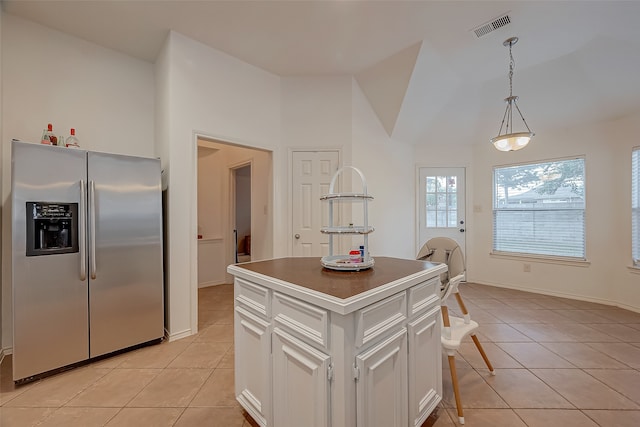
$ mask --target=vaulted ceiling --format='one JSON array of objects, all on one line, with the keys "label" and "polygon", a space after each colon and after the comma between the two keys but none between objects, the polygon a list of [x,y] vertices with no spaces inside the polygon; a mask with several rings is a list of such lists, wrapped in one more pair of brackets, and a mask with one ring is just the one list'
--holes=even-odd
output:
[{"label": "vaulted ceiling", "polygon": [[[169,32],[173,30],[277,75],[296,76],[351,75],[356,79],[389,135],[395,140],[416,144],[433,141],[455,144],[484,143],[497,133],[504,110],[503,98],[508,96],[508,51],[501,42],[514,35],[521,40],[512,48],[516,64],[513,89],[529,125],[539,135],[551,129],[618,117],[640,109],[640,1],[397,1],[287,1],[91,0],[57,1],[3,0],[4,11],[153,63]],[[473,30],[507,13],[511,22],[480,37]]]}]

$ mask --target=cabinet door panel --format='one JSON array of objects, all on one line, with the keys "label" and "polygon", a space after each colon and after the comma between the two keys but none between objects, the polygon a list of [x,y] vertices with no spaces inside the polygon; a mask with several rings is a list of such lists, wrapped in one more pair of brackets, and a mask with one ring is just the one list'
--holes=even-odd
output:
[{"label": "cabinet door panel", "polygon": [[440,401],[442,393],[442,360],[440,351],[441,327],[439,318],[440,306],[437,306],[408,324],[409,348],[409,416],[413,426],[421,426],[426,419]]},{"label": "cabinet door panel", "polygon": [[356,389],[357,423],[357,427],[404,427],[408,425],[407,380],[407,328],[403,329],[382,342],[356,357],[356,364],[359,372]]},{"label": "cabinet door panel", "polygon": [[238,305],[235,309],[235,356],[236,360],[235,379],[235,388],[236,396],[250,415],[263,427],[270,425],[269,418],[271,403],[270,399],[271,393],[270,386],[271,382],[270,355],[270,324],[254,315],[242,307]]},{"label": "cabinet door panel", "polygon": [[331,357],[313,348],[276,327],[273,333],[273,404],[274,426],[283,427],[329,427],[329,388],[328,371]]}]

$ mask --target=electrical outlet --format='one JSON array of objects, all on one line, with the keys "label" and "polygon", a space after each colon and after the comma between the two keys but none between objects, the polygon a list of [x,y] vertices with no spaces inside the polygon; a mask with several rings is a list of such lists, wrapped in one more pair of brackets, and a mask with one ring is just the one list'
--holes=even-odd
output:
[{"label": "electrical outlet", "polygon": [[524,263],[523,266],[523,271],[526,272],[531,272],[531,265],[528,263]]}]

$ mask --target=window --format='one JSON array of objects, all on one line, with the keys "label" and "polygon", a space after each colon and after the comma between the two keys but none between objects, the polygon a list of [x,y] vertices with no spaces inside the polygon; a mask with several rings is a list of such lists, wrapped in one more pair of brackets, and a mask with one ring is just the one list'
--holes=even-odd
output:
[{"label": "window", "polygon": [[633,266],[640,266],[640,147],[636,147],[632,153],[632,250]]},{"label": "window", "polygon": [[457,176],[426,176],[426,227],[457,227],[458,216],[457,195]]},{"label": "window", "polygon": [[585,194],[584,179],[585,162],[583,157],[563,160],[556,160],[543,163],[529,164],[494,168],[493,250],[497,253],[511,253],[570,258],[585,259]]}]

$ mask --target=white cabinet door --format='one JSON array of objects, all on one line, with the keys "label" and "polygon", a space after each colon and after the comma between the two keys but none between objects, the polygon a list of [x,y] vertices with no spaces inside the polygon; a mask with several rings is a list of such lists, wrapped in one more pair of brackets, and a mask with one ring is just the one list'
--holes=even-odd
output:
[{"label": "white cabinet door", "polygon": [[313,348],[276,327],[273,334],[273,425],[280,427],[328,427],[330,422],[329,388],[329,378],[330,356]]},{"label": "white cabinet door", "polygon": [[408,425],[407,371],[407,329],[403,327],[400,331],[356,357],[356,363],[358,375],[356,390],[357,427],[404,427]]},{"label": "white cabinet door", "polygon": [[442,361],[440,352],[441,328],[439,317],[440,307],[436,306],[408,324],[409,353],[409,365],[408,369],[409,379],[409,418],[412,426],[421,426],[426,419],[440,401],[442,393],[442,371],[441,367]]},{"label": "white cabinet door", "polygon": [[271,404],[270,332],[270,326],[268,322],[251,313],[241,306],[236,306],[235,311],[235,390],[237,398],[255,421],[263,427],[271,425],[269,420]]}]

